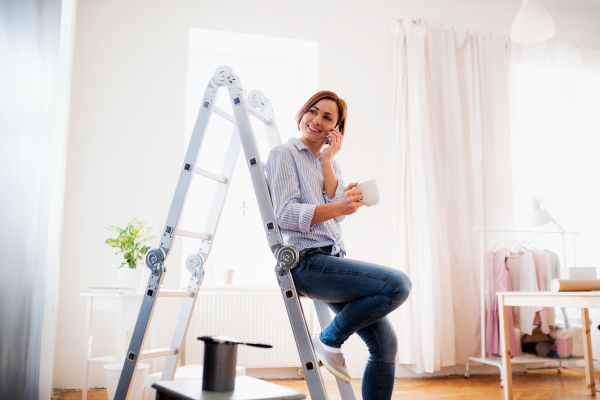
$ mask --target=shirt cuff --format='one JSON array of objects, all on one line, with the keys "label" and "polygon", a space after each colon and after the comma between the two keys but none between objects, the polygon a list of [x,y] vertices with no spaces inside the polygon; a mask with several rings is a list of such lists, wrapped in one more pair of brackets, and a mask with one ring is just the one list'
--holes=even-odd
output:
[{"label": "shirt cuff", "polygon": [[338,183],[333,199],[330,199],[326,193],[324,189],[324,192],[323,190],[324,198],[327,204],[330,203],[337,201],[340,199],[344,191],[344,188],[343,183],[340,178],[339,180],[338,178]]},{"label": "shirt cuff", "polygon": [[314,214],[317,205],[306,204],[302,204],[300,209],[299,216],[299,230],[304,233],[309,233],[310,231],[311,224]]}]

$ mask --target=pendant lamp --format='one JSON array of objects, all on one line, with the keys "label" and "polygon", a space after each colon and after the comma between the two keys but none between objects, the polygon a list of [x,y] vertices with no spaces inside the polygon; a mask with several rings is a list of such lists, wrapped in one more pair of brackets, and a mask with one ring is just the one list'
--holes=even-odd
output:
[{"label": "pendant lamp", "polygon": [[556,31],[552,18],[548,11],[542,6],[540,0],[523,0],[522,6],[513,23],[511,31],[511,41],[522,44],[531,44],[546,41],[555,35]]}]

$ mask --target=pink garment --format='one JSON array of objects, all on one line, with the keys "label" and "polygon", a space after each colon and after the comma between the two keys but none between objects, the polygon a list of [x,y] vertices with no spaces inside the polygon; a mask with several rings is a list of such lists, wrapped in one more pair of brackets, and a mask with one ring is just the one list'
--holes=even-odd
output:
[{"label": "pink garment", "polygon": [[[541,254],[534,250],[530,250],[534,260],[536,276],[538,285],[539,291],[545,291],[546,283],[546,267],[545,260],[541,260]],[[541,330],[544,334],[548,334],[550,332],[548,316],[548,308],[543,308],[542,310],[537,312],[536,316],[533,323],[541,326]]]},{"label": "pink garment", "polygon": [[[488,303],[486,333],[486,351],[493,355],[501,356],[499,315],[497,292],[504,292],[508,291],[509,271],[506,264],[507,251],[503,249],[495,253],[491,252],[487,254],[488,268]],[[518,355],[517,341],[514,332],[514,327],[512,307],[508,307],[509,332],[510,340],[510,353],[513,358]]]},{"label": "pink garment", "polygon": [[559,358],[567,358],[571,356],[573,351],[573,338],[566,339],[557,339],[551,349],[557,352]]}]

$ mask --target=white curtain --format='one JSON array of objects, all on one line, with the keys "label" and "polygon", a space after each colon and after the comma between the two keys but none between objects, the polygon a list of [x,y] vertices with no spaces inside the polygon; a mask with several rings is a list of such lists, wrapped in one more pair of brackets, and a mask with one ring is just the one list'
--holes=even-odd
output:
[{"label": "white curtain", "polygon": [[395,83],[393,148],[394,198],[398,199],[394,217],[394,266],[410,275],[413,282],[413,290],[406,304],[401,307],[398,315],[399,363],[410,365],[416,373],[433,372],[443,367],[465,362],[468,357],[477,355],[480,350],[480,324],[479,247],[474,227],[508,228],[512,226],[512,207],[509,122],[509,98],[510,52],[508,39],[454,29],[426,22],[416,22],[406,19],[392,27],[392,37]]}]

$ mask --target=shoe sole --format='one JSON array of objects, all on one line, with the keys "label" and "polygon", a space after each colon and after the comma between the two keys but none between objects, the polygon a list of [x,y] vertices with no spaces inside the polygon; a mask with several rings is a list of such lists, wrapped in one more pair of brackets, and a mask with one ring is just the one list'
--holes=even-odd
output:
[{"label": "shoe sole", "polygon": [[348,384],[351,383],[351,378],[341,373],[334,368],[330,365],[322,360],[319,360],[319,363],[322,365],[331,373],[338,379]]}]

